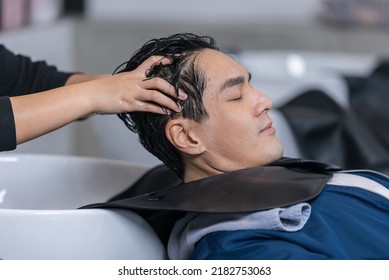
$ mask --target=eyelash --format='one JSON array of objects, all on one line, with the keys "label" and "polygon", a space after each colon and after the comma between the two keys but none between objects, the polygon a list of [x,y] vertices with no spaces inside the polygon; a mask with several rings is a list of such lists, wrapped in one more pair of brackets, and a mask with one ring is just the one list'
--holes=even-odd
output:
[{"label": "eyelash", "polygon": [[240,96],[231,100],[232,101],[238,101],[242,99],[243,97],[243,95],[240,95]]}]

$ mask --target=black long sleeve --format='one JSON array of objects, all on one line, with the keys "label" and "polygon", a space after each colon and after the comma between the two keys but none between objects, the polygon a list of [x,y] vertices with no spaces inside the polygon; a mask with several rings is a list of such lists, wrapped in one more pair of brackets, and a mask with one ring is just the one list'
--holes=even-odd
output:
[{"label": "black long sleeve", "polygon": [[0,141],[0,151],[14,150],[16,147],[16,135],[14,117],[12,108],[11,103],[8,97],[0,96],[0,136],[1,134]]},{"label": "black long sleeve", "polygon": [[13,112],[9,97],[13,96],[17,96],[49,90],[58,87],[63,86],[67,80],[73,73],[59,72],[56,67],[48,65],[43,61],[38,61],[34,62],[28,57],[20,55],[16,55],[0,44],[0,151],[12,150],[16,148],[16,133]]}]

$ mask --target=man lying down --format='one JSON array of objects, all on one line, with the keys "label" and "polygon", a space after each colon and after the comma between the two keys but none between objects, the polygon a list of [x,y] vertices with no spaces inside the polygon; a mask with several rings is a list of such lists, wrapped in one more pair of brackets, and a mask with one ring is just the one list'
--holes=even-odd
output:
[{"label": "man lying down", "polygon": [[[137,133],[143,146],[160,160],[184,182],[167,186],[161,181],[155,183],[155,192],[139,195],[107,203],[91,205],[86,207],[126,207],[146,213],[156,213],[156,216],[145,214],[146,218],[167,245],[169,258],[174,259],[389,259],[389,178],[375,171],[345,171],[319,162],[283,158],[283,149],[268,113],[272,106],[271,100],[263,93],[250,85],[251,75],[244,67],[216,47],[213,38],[186,33],[149,41],[132,56],[122,71],[131,71],[152,55],[160,55],[170,58],[171,64],[157,63],[146,73],[148,77],[159,77],[171,83],[177,92],[182,91],[188,94],[188,100],[174,100],[183,108],[181,113],[171,112],[167,116],[143,112],[124,113],[119,115],[129,129]],[[157,213],[168,213],[159,217]],[[164,240],[166,232],[169,236]]]}]

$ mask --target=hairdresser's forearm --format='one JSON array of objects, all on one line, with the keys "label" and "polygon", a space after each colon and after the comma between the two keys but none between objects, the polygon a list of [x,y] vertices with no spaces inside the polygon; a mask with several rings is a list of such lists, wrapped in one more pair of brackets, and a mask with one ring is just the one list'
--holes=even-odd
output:
[{"label": "hairdresser's forearm", "polygon": [[55,130],[68,124],[86,115],[90,114],[93,110],[92,105],[87,94],[80,94],[80,92],[85,92],[85,87],[87,84],[82,83],[58,88],[45,92],[21,96],[11,98],[11,102],[14,114],[17,144],[20,144]]},{"label": "hairdresser's forearm", "polygon": [[99,74],[93,75],[89,74],[76,73],[72,75],[71,75],[66,82],[65,85],[69,85],[77,83],[85,82],[93,80],[110,76],[111,75],[105,74]]},{"label": "hairdresser's forearm", "polygon": [[[180,112],[182,108],[172,99],[177,98],[175,89],[166,81],[160,78],[146,79],[145,73],[154,63],[163,61],[163,57],[150,57],[140,66],[132,71],[115,75],[93,75],[75,74],[68,78],[65,86],[44,92],[10,98],[14,114],[17,145],[64,126],[78,119],[94,113],[109,114],[137,111],[144,111],[161,114],[169,114],[173,111]],[[184,100],[188,97],[184,92],[179,92],[178,99]]]}]

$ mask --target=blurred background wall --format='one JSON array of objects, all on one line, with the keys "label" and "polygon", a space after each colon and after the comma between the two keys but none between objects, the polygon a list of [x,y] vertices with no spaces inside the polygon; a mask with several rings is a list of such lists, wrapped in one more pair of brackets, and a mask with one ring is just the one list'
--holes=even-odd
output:
[{"label": "blurred background wall", "polygon": [[[1,21],[0,42],[15,52],[30,56],[35,60],[43,59],[64,71],[81,71],[89,73],[110,73],[146,41],[151,38],[163,36],[179,32],[191,32],[211,35],[215,37],[220,47],[226,51],[236,53],[249,50],[262,51],[276,50],[285,51],[323,52],[369,55],[387,56],[389,52],[388,1],[382,0],[357,1],[313,0],[246,0],[242,1],[230,0],[180,0],[150,1],[134,0],[1,0],[0,17]],[[19,146],[15,152],[68,154],[112,158],[133,161],[153,165],[159,162],[150,155],[138,144],[136,136],[127,130],[116,116],[94,116],[86,120],[77,122],[48,135]]]}]

